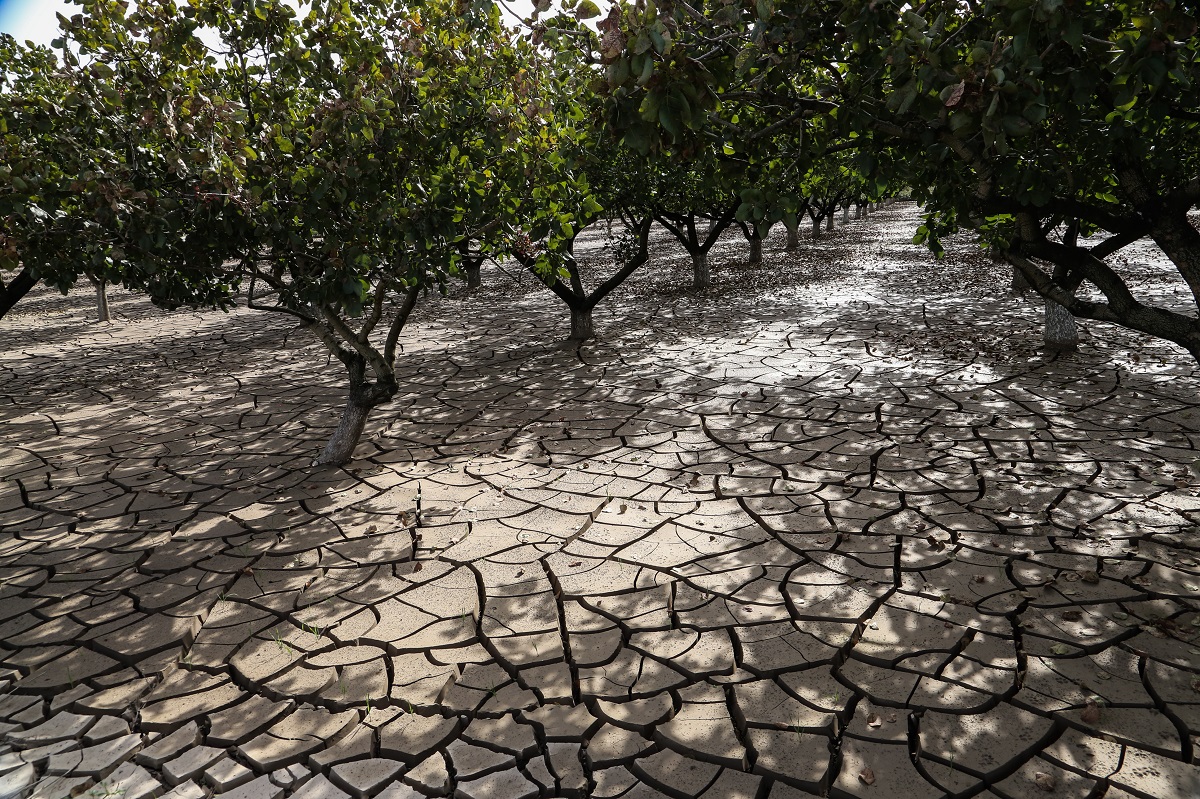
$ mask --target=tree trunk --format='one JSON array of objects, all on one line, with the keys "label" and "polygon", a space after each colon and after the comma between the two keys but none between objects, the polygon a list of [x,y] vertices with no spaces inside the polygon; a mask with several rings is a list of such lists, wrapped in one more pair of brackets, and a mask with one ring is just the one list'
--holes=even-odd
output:
[{"label": "tree trunk", "polygon": [[363,432],[369,414],[374,406],[363,398],[361,391],[352,389],[338,426],[319,457],[315,460],[313,465],[342,465],[351,459]]},{"label": "tree trunk", "polygon": [[1010,293],[1015,294],[1023,294],[1033,288],[1032,287],[1022,272],[1013,266],[1010,288]]},{"label": "tree trunk", "polygon": [[819,217],[814,217],[812,223],[812,239],[819,239],[821,234],[821,227],[822,219]]},{"label": "tree trunk", "polygon": [[787,227],[787,237],[786,250],[796,250],[799,246],[799,242],[798,227]]},{"label": "tree trunk", "polygon": [[842,220],[841,224],[844,226],[848,225],[850,221],[850,216],[849,205],[843,207]]},{"label": "tree trunk", "polygon": [[594,338],[594,331],[592,313],[592,309],[580,310],[572,307],[571,312],[571,332],[568,340],[580,342]]},{"label": "tree trunk", "polygon": [[106,323],[111,321],[111,317],[109,307],[106,291],[106,280],[96,278],[89,276],[89,279],[94,287],[96,292],[97,309],[98,321]]},{"label": "tree trunk", "polygon": [[0,283],[0,318],[7,314],[37,283],[38,279],[34,277],[32,272],[27,266],[5,285]]},{"label": "tree trunk", "polygon": [[826,218],[826,232],[833,232],[835,228],[834,212],[833,214],[832,210]]},{"label": "tree trunk", "polygon": [[1045,322],[1044,341],[1046,350],[1050,352],[1072,352],[1078,349],[1079,340],[1076,321],[1073,315],[1063,306],[1049,299],[1045,299]]},{"label": "tree trunk", "polygon": [[750,246],[748,263],[752,264],[762,264],[762,239],[756,234],[749,237],[749,244]]},{"label": "tree trunk", "polygon": [[701,252],[692,254],[693,274],[693,289],[705,289],[710,286],[711,278],[707,252]]},{"label": "tree trunk", "polygon": [[473,290],[482,287],[481,270],[481,262],[475,262],[471,263],[467,263],[465,267],[468,288]]},{"label": "tree trunk", "polygon": [[854,219],[860,219],[864,216],[863,207],[862,205],[855,205],[855,212]]}]

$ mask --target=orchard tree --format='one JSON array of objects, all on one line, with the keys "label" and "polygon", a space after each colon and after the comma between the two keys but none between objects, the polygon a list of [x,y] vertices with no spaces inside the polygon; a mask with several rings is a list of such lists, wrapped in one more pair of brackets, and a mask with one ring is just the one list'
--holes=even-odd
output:
[{"label": "orchard tree", "polygon": [[[90,35],[80,18],[67,25],[83,34],[75,45],[84,52],[84,61],[59,39],[59,54],[47,48],[22,46],[5,34],[0,39],[0,176],[0,269],[16,271],[0,288],[0,317],[41,280],[65,292],[83,275],[98,285],[98,297],[109,280],[148,294],[155,302],[170,307],[188,303],[228,308],[236,290],[237,274],[222,265],[231,256],[241,211],[236,200],[237,174],[221,161],[220,129],[228,122],[229,110],[201,95],[188,95],[171,89],[180,79],[179,64],[201,57],[193,42],[166,34],[155,48],[115,61],[88,58]],[[108,3],[88,6],[109,13]]]},{"label": "orchard tree", "polygon": [[[242,255],[252,307],[289,314],[301,320],[348,369],[349,394],[341,422],[317,462],[336,464],[350,459],[372,409],[390,400],[400,388],[396,362],[399,337],[421,293],[457,272],[467,242],[476,255],[508,248],[519,227],[531,225],[556,242],[564,224],[554,203],[523,204],[525,197],[543,198],[556,189],[545,181],[570,180],[557,172],[542,173],[540,166],[563,148],[550,106],[558,98],[554,75],[528,43],[504,28],[494,5],[467,8],[449,0],[415,3],[381,0],[360,3],[318,2],[301,18],[280,0],[258,0],[252,14],[232,14],[226,2],[194,0],[195,21],[219,32],[227,64],[222,76],[224,89],[244,110],[245,189],[254,201],[254,230]],[[547,258],[538,258],[537,269],[549,269]]]},{"label": "orchard tree", "polygon": [[[599,12],[589,0],[564,5],[575,14],[561,13],[537,23],[536,19],[547,3],[534,7],[532,40],[540,46],[559,92],[547,104],[552,128],[560,131],[561,148],[542,159],[538,166],[547,187],[532,193],[525,206],[541,224],[531,224],[513,242],[508,254],[536,274],[570,311],[569,341],[580,342],[595,338],[593,309],[649,260],[649,236],[653,221],[653,190],[658,164],[611,139],[603,129],[603,100],[594,90],[604,84],[594,67],[597,37],[579,21]],[[613,256],[615,270],[590,281],[575,252],[576,239],[585,229],[604,221],[610,233],[616,224],[622,232],[609,236],[606,248]]]},{"label": "orchard tree", "polygon": [[725,230],[734,223],[739,202],[730,171],[717,155],[711,145],[692,150],[686,159],[653,158],[644,156],[650,175],[654,219],[674,237],[690,256],[693,269],[693,289],[705,289],[712,283],[708,254]]},{"label": "orchard tree", "polygon": [[[131,9],[114,0],[84,0],[84,13],[63,21],[63,91],[50,93],[31,82],[60,79],[46,53],[23,53],[21,97],[49,96],[47,102],[5,102],[5,189],[6,252],[32,274],[62,285],[95,266],[164,303],[226,306],[244,289],[249,307],[295,316],[348,370],[349,395],[340,423],[316,463],[339,464],[351,458],[371,409],[391,399],[400,388],[396,362],[400,335],[422,291],[441,287],[459,268],[464,243],[483,254],[507,248],[520,228],[530,226],[555,243],[564,225],[551,202],[522,206],[523,198],[554,192],[538,166],[564,147],[547,107],[558,90],[536,51],[504,26],[491,4],[470,7],[439,0],[410,4],[393,0],[316,0],[302,17],[284,0],[191,0],[181,7],[171,0],[144,0]],[[549,258],[540,257],[535,268],[551,270]]]},{"label": "orchard tree", "polygon": [[[1075,336],[1068,315],[1111,322],[1173,341],[1200,360],[1200,324],[1194,314],[1154,305],[1139,297],[1112,257],[1133,243],[1150,239],[1164,252],[1190,290],[1194,305],[1200,302],[1200,235],[1188,215],[1200,202],[1200,52],[1195,8],[1175,3],[1052,3],[989,3],[980,13],[947,15],[950,5],[937,4],[894,21],[867,14],[853,32],[855,46],[872,57],[867,64],[889,65],[883,90],[896,98],[862,108],[862,119],[895,139],[909,154],[920,148],[932,157],[912,165],[908,179],[931,215],[919,235],[937,249],[939,236],[966,227],[980,231],[1047,301],[1047,346],[1072,348]],[[1096,300],[1076,295],[1085,281],[1100,294]],[[925,65],[929,52],[938,53],[932,70]]]},{"label": "orchard tree", "polygon": [[[553,167],[577,172],[581,176],[571,183],[571,190],[556,195],[557,210],[567,222],[561,229],[558,239],[526,237],[516,242],[510,253],[524,266],[539,275],[551,290],[569,308],[571,325],[568,341],[581,342],[595,337],[593,309],[649,260],[649,236],[653,222],[652,171],[646,159],[613,143],[606,145],[595,138],[596,129],[592,128]],[[621,233],[609,240],[615,268],[612,272],[589,288],[575,252],[575,238],[587,228],[601,221],[619,226]],[[558,267],[557,271],[549,271],[538,265],[544,258]]]},{"label": "orchard tree", "polygon": [[[913,7],[857,0],[831,7],[792,0],[761,0],[752,4],[695,5],[681,1],[660,12],[652,2],[615,6],[605,23],[606,58],[630,61],[629,78],[622,68],[610,76],[612,121],[634,143],[674,147],[682,138],[719,135],[730,98],[758,109],[757,129],[825,127],[837,136],[825,146],[874,146],[897,154],[889,180],[906,184],[930,215],[916,237],[938,250],[940,237],[966,226],[1008,258],[1042,296],[1080,317],[1111,322],[1173,341],[1200,360],[1200,321],[1192,314],[1154,305],[1141,298],[1111,257],[1136,241],[1151,240],[1166,254],[1200,309],[1200,234],[1189,216],[1200,200],[1200,39],[1194,6],[1171,0],[1118,3],[1089,0],[989,0],[985,2],[930,2]],[[637,113],[638,109],[670,102],[671,112],[653,121]],[[1085,281],[1100,293],[1097,300],[1076,293]],[[653,46],[638,54],[643,37]]]}]

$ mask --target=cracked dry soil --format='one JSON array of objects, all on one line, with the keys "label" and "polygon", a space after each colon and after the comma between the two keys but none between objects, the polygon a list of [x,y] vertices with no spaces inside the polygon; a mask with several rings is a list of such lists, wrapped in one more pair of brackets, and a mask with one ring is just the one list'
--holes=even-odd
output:
[{"label": "cracked dry soil", "polygon": [[[429,299],[404,336],[403,395],[376,412],[354,462],[342,470],[307,465],[336,421],[343,376],[286,321],[246,311],[168,314],[114,291],[115,325],[92,325],[90,296],[39,294],[5,322],[0,387],[0,796],[107,799],[362,799],[575,797],[781,799],[796,797],[1190,799],[1200,796],[1200,567],[1197,373],[1181,351],[1100,324],[1088,327],[1080,354],[1051,360],[1039,355],[1039,306],[1004,293],[1007,276],[959,241],[942,264],[908,244],[918,211],[896,203],[792,254],[767,241],[767,267],[741,265],[744,243],[730,237],[712,254],[717,286],[701,295],[686,290],[686,259],[658,235],[655,261],[596,312],[601,341],[565,348],[566,311],[529,277],[492,267],[482,293]],[[1134,252],[1124,266],[1164,301],[1181,296],[1152,251]]]}]

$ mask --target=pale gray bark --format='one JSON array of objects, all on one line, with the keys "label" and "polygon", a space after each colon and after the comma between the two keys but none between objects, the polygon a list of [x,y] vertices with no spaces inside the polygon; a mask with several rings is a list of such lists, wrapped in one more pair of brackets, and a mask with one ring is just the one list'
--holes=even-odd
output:
[{"label": "pale gray bark", "polygon": [[826,219],[826,232],[833,232],[835,228],[835,221],[834,214],[831,212]]},{"label": "pale gray bark", "polygon": [[1045,322],[1044,341],[1046,350],[1053,352],[1070,352],[1078,349],[1079,340],[1077,326],[1075,318],[1065,307],[1047,298],[1045,304]]},{"label": "pale gray bark", "polygon": [[360,439],[372,406],[362,402],[355,391],[352,391],[344,410],[338,426],[313,465],[338,465],[348,462],[353,457],[353,453]]},{"label": "pale gray bark", "polygon": [[96,278],[89,276],[89,279],[94,287],[96,292],[97,311],[98,321],[103,322],[111,322],[111,317],[108,299],[106,289],[107,284],[106,280]]},{"label": "pale gray bark", "polygon": [[841,224],[844,226],[848,225],[850,221],[850,213],[849,204],[843,207],[842,219]]},{"label": "pale gray bark", "polygon": [[787,227],[787,233],[786,250],[796,250],[799,246],[799,242],[798,227]]}]

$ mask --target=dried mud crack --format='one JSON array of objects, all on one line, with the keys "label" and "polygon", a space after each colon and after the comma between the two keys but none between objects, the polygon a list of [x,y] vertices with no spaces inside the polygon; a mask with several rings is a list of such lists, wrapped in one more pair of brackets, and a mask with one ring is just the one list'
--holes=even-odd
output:
[{"label": "dried mud crack", "polygon": [[1079,355],[1049,359],[1038,353],[1038,307],[1011,296],[963,242],[940,264],[906,244],[917,211],[896,204],[794,254],[769,240],[765,267],[745,268],[733,238],[712,250],[715,288],[701,295],[677,290],[685,266],[656,233],[661,259],[596,310],[600,341],[569,349],[545,291],[495,273],[494,289],[428,301],[404,336],[404,388],[371,422],[355,461],[343,470],[308,466],[340,407],[340,376],[316,350],[276,349],[290,326],[249,312],[168,315],[114,291],[119,323],[98,328],[75,316],[91,297],[36,296],[7,320],[0,364],[0,796],[204,799],[412,799],[417,796],[780,799],[806,797],[1200,797],[1200,475],[1200,379],[1182,353],[1094,324]]}]

